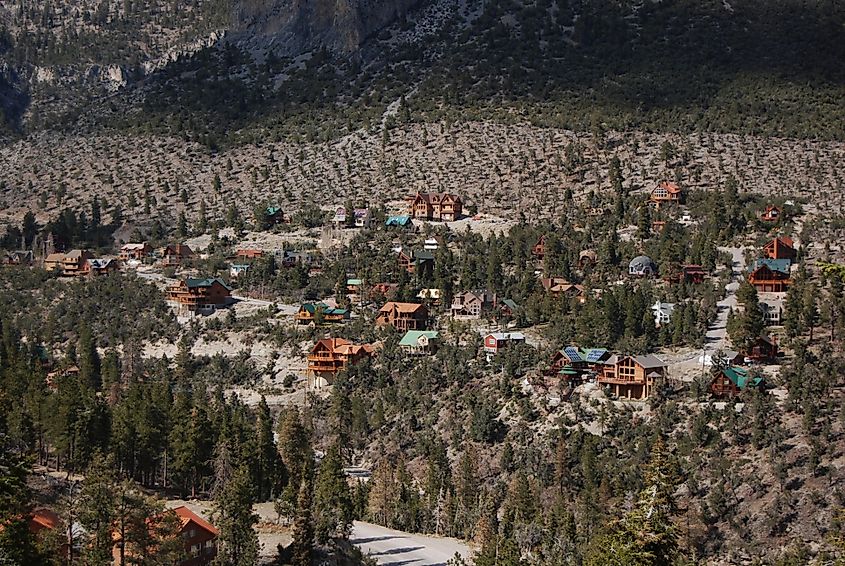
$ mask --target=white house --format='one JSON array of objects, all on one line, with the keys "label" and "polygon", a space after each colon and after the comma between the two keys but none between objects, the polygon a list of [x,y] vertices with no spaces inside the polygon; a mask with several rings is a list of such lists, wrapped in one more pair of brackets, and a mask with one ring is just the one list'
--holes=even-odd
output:
[{"label": "white house", "polygon": [[665,324],[670,323],[672,314],[673,314],[675,307],[675,303],[665,303],[658,301],[650,307],[654,315],[655,325],[658,328]]}]

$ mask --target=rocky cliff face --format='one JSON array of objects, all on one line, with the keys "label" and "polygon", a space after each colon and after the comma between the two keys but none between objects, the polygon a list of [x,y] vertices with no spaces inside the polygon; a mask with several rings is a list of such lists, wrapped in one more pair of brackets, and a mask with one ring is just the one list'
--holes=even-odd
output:
[{"label": "rocky cliff face", "polygon": [[246,46],[260,48],[271,48],[279,55],[295,55],[309,50],[324,47],[338,54],[350,54],[359,48],[365,39],[378,31],[421,2],[421,0],[239,0],[234,3],[233,11],[232,39]]}]

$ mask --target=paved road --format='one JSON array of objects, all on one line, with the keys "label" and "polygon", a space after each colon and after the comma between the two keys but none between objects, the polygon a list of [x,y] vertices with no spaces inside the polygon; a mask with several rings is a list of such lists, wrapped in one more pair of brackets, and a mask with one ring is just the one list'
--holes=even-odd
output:
[{"label": "paved road", "polygon": [[729,251],[732,256],[732,281],[725,286],[726,293],[725,298],[717,302],[717,317],[706,333],[705,352],[708,356],[720,349],[725,349],[726,333],[726,328],[728,313],[737,306],[737,299],[735,294],[745,269],[745,261],[744,248],[719,248],[720,251]]},{"label": "paved road", "polygon": [[444,566],[458,551],[464,558],[469,558],[471,554],[466,544],[455,539],[434,537],[401,532],[364,522],[355,522],[350,540],[354,544],[360,548],[364,554],[368,554],[382,566]]}]

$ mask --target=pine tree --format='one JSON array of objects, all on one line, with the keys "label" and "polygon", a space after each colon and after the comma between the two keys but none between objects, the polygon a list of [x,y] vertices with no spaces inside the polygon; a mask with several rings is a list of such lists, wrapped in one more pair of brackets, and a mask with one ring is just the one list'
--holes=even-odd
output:
[{"label": "pine tree", "polygon": [[31,494],[27,484],[27,477],[31,471],[28,462],[13,450],[9,438],[0,431],[0,523],[3,527],[0,531],[0,562],[4,564],[41,566],[52,562],[38,550],[35,539],[29,529],[26,518],[31,504]]},{"label": "pine tree", "polygon": [[293,493],[299,493],[299,482],[302,477],[311,477],[313,462],[313,453],[305,429],[302,424],[298,409],[292,408],[285,413],[279,425],[278,436],[278,445],[283,464],[288,474]]},{"label": "pine tree", "polygon": [[644,475],[644,486],[639,494],[634,508],[621,520],[610,525],[606,534],[591,542],[591,548],[586,562],[587,566],[672,566],[678,553],[678,539],[677,530],[671,520],[672,514],[676,511],[673,495],[678,478],[671,458],[662,440],[658,439],[652,447],[651,458]]},{"label": "pine tree", "polygon": [[320,465],[316,480],[314,492],[314,528],[317,542],[324,544],[333,538],[347,538],[351,531],[353,516],[353,506],[350,490],[344,473],[338,445],[333,445],[327,452]]},{"label": "pine tree", "polygon": [[311,566],[311,560],[314,544],[314,527],[312,519],[312,502],[311,487],[307,476],[300,477],[295,517],[293,527],[293,539],[291,545],[291,566]]},{"label": "pine tree", "polygon": [[259,548],[257,534],[253,527],[259,519],[252,509],[254,488],[249,470],[245,466],[241,466],[234,473],[231,479],[220,491],[215,501],[215,515],[219,532],[218,554],[213,563],[220,566],[253,566],[257,563]]},{"label": "pine tree", "polygon": [[258,459],[255,467],[256,481],[258,488],[258,498],[262,501],[267,501],[272,499],[278,494],[284,474],[284,468],[276,446],[273,434],[273,425],[271,413],[264,396],[262,395],[257,411],[256,432],[256,448]]},{"label": "pine tree", "polygon": [[92,335],[91,330],[87,325],[83,325],[80,330],[79,337],[79,343],[77,352],[80,377],[83,383],[95,391],[99,390],[101,383],[101,361],[96,346],[96,342]]},{"label": "pine tree", "polygon": [[114,498],[117,479],[114,469],[114,464],[112,460],[96,454],[86,472],[79,499],[78,508],[78,518],[81,525],[85,530],[87,539],[83,545],[83,555],[88,563],[111,563],[113,544],[112,529],[116,516],[115,502]]}]

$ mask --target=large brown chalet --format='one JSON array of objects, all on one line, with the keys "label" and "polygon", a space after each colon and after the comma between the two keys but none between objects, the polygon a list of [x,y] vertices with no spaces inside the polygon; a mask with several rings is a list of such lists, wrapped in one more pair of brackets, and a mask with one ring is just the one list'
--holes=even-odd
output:
[{"label": "large brown chalet", "polygon": [[423,193],[418,192],[412,197],[408,197],[409,209],[409,213],[412,218],[429,220],[452,221],[456,220],[461,217],[463,204],[460,196],[445,192]]}]

